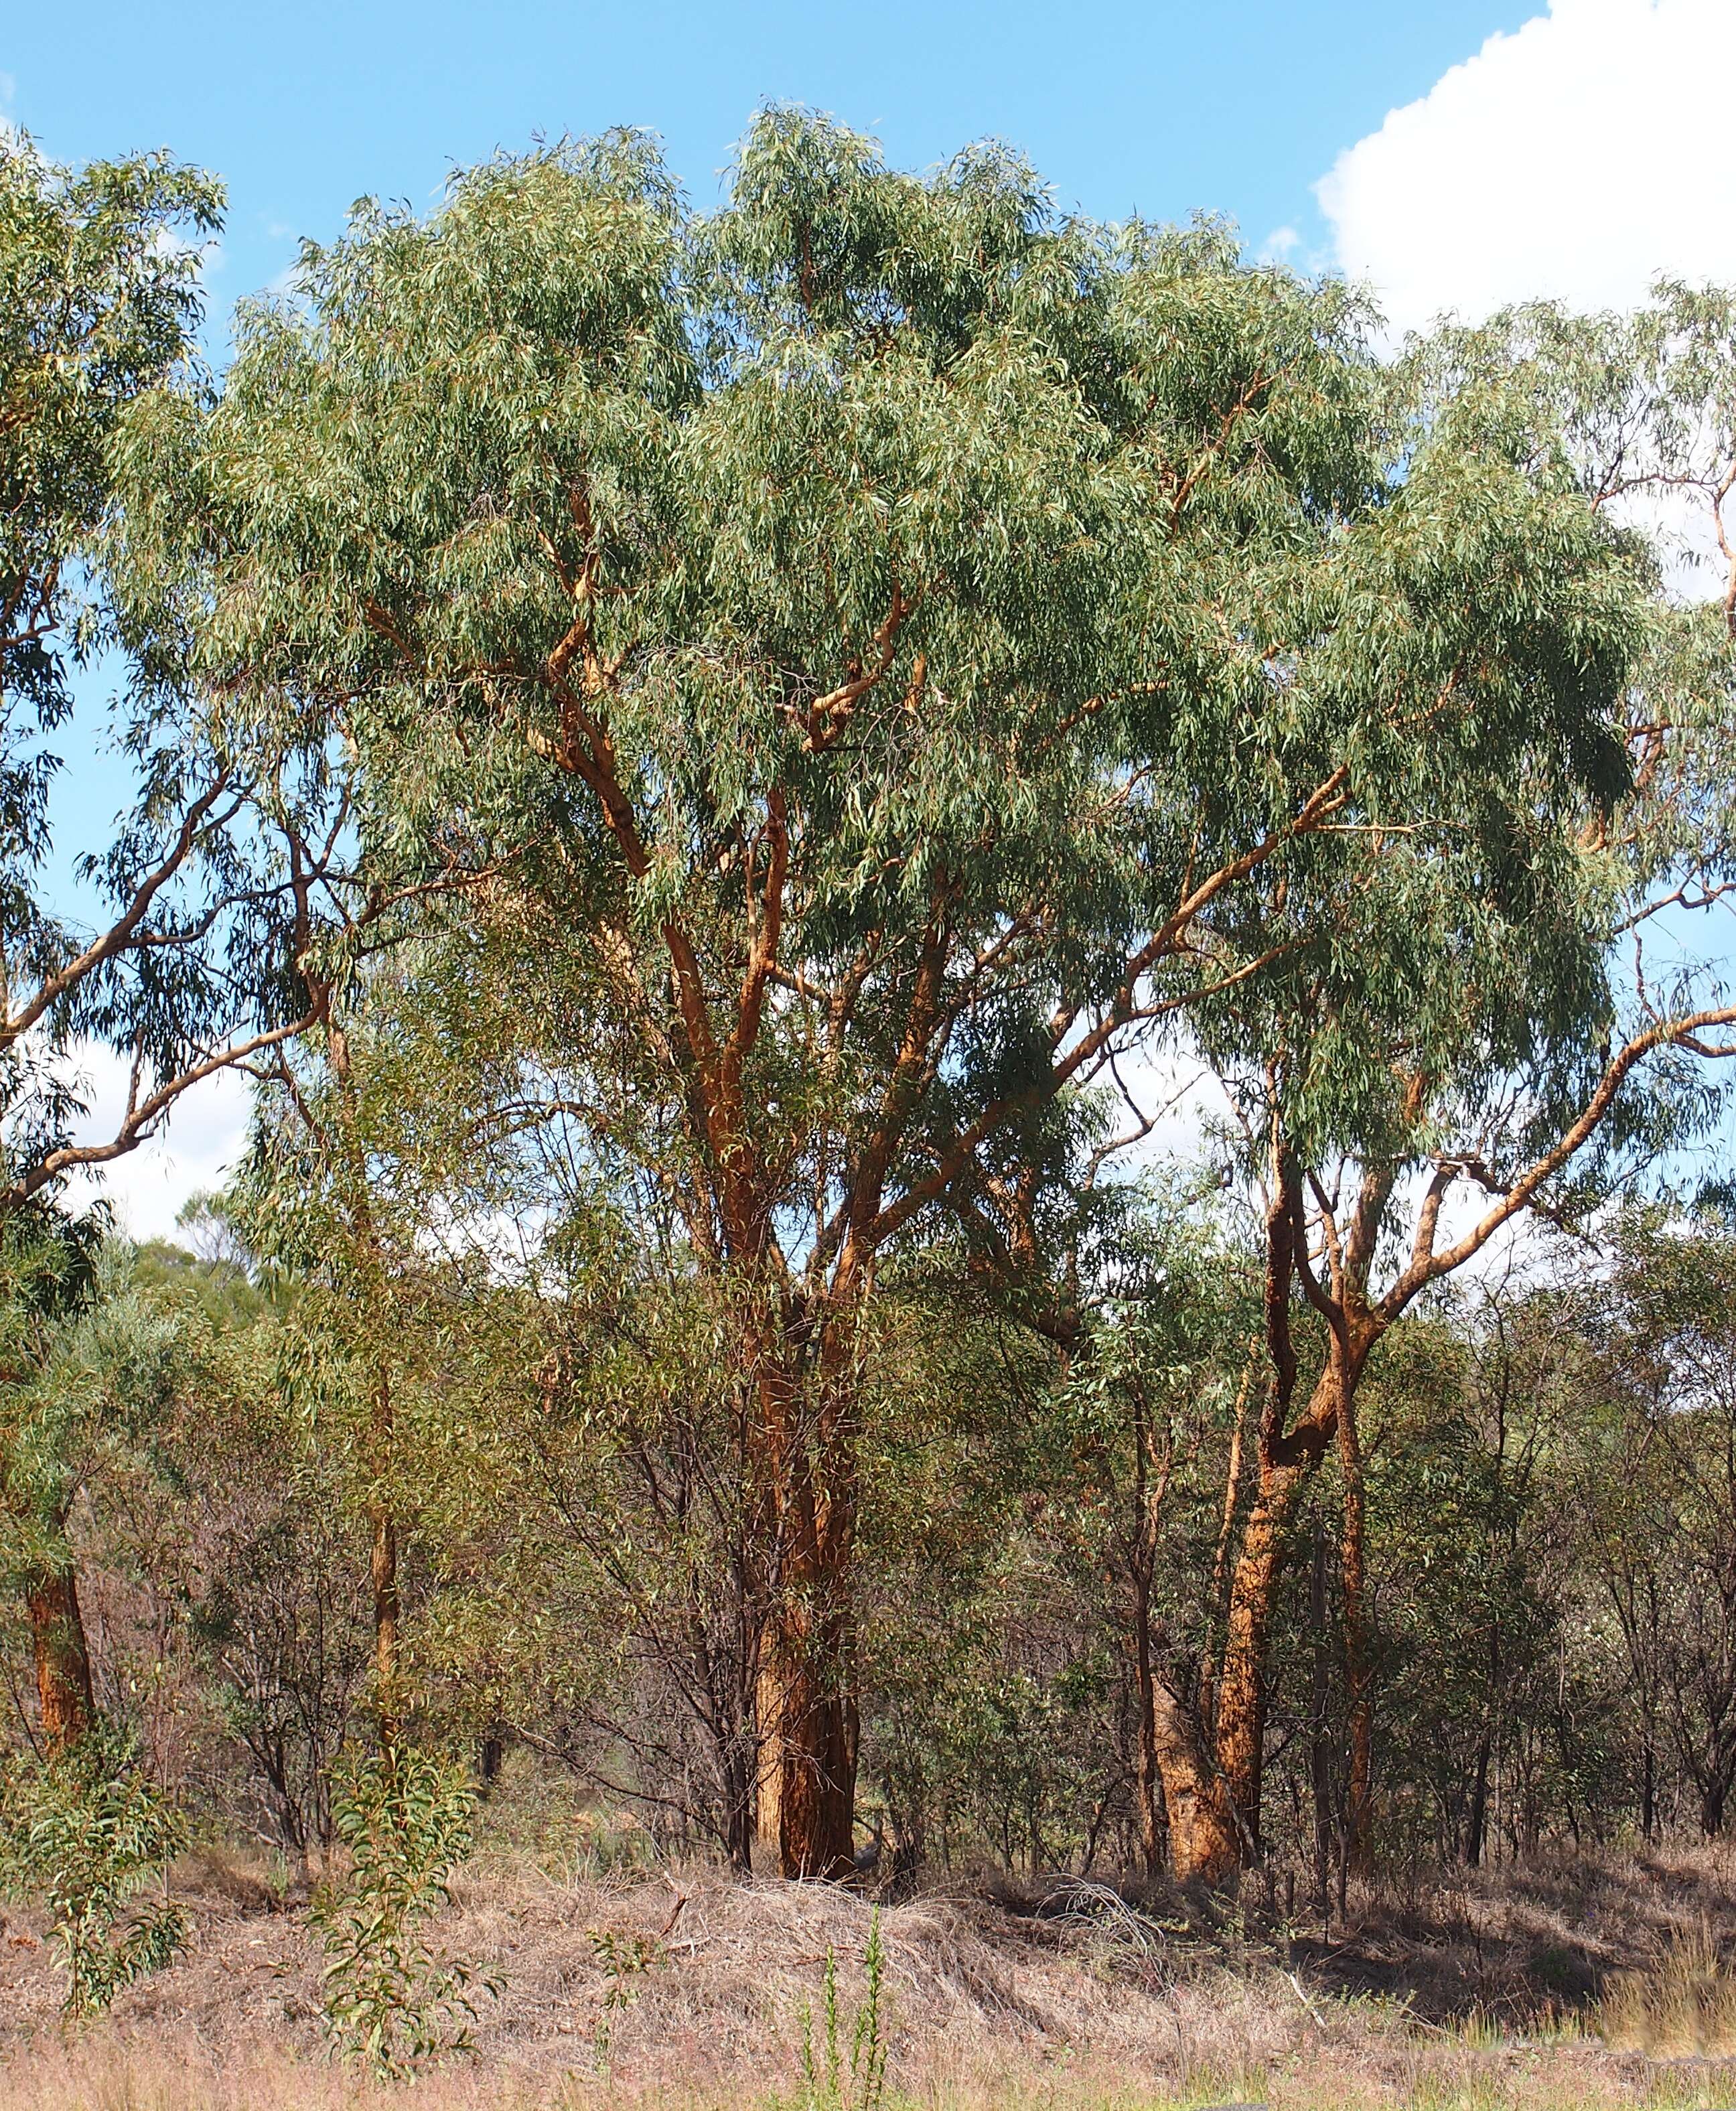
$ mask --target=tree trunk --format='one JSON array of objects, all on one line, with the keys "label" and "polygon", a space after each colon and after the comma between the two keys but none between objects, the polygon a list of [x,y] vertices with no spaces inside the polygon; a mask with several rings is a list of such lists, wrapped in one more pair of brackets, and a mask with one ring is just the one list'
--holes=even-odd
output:
[{"label": "tree trunk", "polygon": [[754,1696],[757,1734],[756,1779],[754,1812],[757,1859],[762,1867],[781,1867],[784,1688],[780,1666],[776,1655],[778,1637],[769,1621],[761,1638],[761,1659]]},{"label": "tree trunk", "polygon": [[856,1543],[856,1405],[861,1306],[870,1289],[872,1270],[841,1264],[806,1389],[779,1296],[761,1296],[750,1331],[750,1367],[757,1369],[763,1462],[761,1533],[770,1536],[765,1563],[765,1618],[757,1698],[761,1748],[758,1828],[763,1843],[777,1842],[777,1863],[788,1880],[846,1877],[856,1869],[856,1763],[860,1724],[856,1702],[856,1631],[849,1603],[849,1573]]},{"label": "tree trunk", "polygon": [[75,1572],[69,1560],[64,1568],[41,1570],[27,1580],[24,1594],[30,1626],[43,1735],[50,1753],[63,1750],[88,1732],[95,1720],[95,1707],[87,1641],[79,1600]]},{"label": "tree trunk", "polygon": [[1314,1531],[1310,1596],[1310,1618],[1314,1652],[1311,1743],[1311,1777],[1313,1805],[1317,1909],[1324,1931],[1329,1916],[1329,1878],[1333,1828],[1332,1765],[1330,1720],[1330,1667],[1328,1655],[1329,1587],[1327,1546],[1324,1529],[1317,1522]]},{"label": "tree trunk", "polygon": [[1215,1884],[1258,1862],[1261,1850],[1261,1806],[1268,1640],[1285,1552],[1285,1534],[1296,1498],[1307,1483],[1334,1430],[1343,1378],[1335,1357],[1329,1359],[1295,1432],[1283,1434],[1270,1410],[1260,1437],[1255,1493],[1231,1568],[1229,1600],[1221,1659],[1213,1683],[1216,1718],[1210,1739],[1211,1766],[1183,1842],[1172,1828],[1172,1852],[1185,1847],[1190,1873]]},{"label": "tree trunk", "polygon": [[793,1880],[838,1878],[852,1871],[858,1718],[853,1691],[853,1639],[848,1591],[856,1516],[848,1371],[830,1373],[815,1427],[825,1485],[817,1486],[798,1386],[789,1373],[780,1341],[771,1356],[761,1355],[761,1387],[774,1544],[759,1686],[761,1795],[758,1824],[762,1840],[775,1832],[781,1874]]},{"label": "tree trunk", "polygon": [[1338,1434],[1342,1478],[1341,1581],[1347,1711],[1347,1769],[1344,1823],[1346,1859],[1351,1873],[1368,1875],[1372,1860],[1371,1807],[1374,1708],[1373,1670],[1366,1584],[1366,1513],[1362,1462],[1357,1419],[1355,1373],[1347,1372],[1341,1387],[1338,1414]]},{"label": "tree trunk", "polygon": [[398,1547],[394,1522],[389,1508],[381,1504],[373,1510],[370,1567],[373,1597],[375,1676],[379,1734],[382,1747],[389,1750],[399,1728],[398,1654],[399,1596],[398,1577]]},{"label": "tree trunk", "polygon": [[853,1698],[845,1686],[848,1652],[835,1612],[816,1624],[800,1607],[788,1607],[775,1620],[760,1687],[761,1705],[770,1710],[771,1735],[763,1737],[758,1830],[762,1844],[775,1848],[782,1875],[791,1880],[836,1878],[850,1873],[854,1865],[854,1795],[857,1765],[857,1718]]},{"label": "tree trunk", "polygon": [[1233,1570],[1229,1612],[1221,1668],[1216,1684],[1216,1760],[1225,1793],[1212,1800],[1217,1829],[1207,1851],[1208,1873],[1216,1879],[1256,1862],[1260,1853],[1267,1644],[1285,1548],[1284,1534],[1293,1503],[1314,1468],[1312,1457],[1294,1464],[1279,1465],[1262,1458],[1257,1493]]},{"label": "tree trunk", "polygon": [[1234,1824],[1228,1818],[1223,1782],[1216,1772],[1197,1727],[1169,1688],[1154,1678],[1151,1688],[1150,1727],[1154,1761],[1161,1781],[1170,1870],[1178,1882],[1216,1883],[1237,1865],[1234,1855],[1226,1859],[1222,1845],[1227,1832],[1234,1838]]},{"label": "tree trunk", "polygon": [[1135,1760],[1136,1814],[1143,1871],[1149,1878],[1161,1873],[1166,1857],[1160,1805],[1166,1800],[1159,1761],[1156,1683],[1153,1673],[1151,1629],[1149,1578],[1136,1576],[1134,1604],[1134,1665],[1138,1713]]},{"label": "tree trunk", "polygon": [[1488,1827],[1489,1769],[1492,1754],[1492,1731],[1486,1721],[1479,1742],[1471,1788],[1464,1819],[1461,1858],[1466,1868],[1475,1868],[1480,1865]]}]

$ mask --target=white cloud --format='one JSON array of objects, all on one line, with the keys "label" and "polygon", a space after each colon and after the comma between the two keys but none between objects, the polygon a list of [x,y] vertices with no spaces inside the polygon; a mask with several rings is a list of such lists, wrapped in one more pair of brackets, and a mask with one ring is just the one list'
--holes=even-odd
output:
[{"label": "white cloud", "polygon": [[[248,1080],[226,1071],[191,1089],[176,1105],[159,1134],[135,1151],[78,1176],[71,1190],[75,1199],[86,1201],[105,1196],[114,1209],[119,1227],[135,1238],[166,1237],[181,1241],[174,1221],[183,1203],[196,1192],[219,1187],[243,1148],[249,1106]],[[120,1056],[93,1043],[80,1051],[75,1065],[91,1111],[76,1130],[77,1141],[98,1143],[112,1137],[126,1108],[128,1066]]]},{"label": "white cloud", "polygon": [[1545,294],[1585,309],[1637,304],[1657,273],[1736,281],[1736,165],[1727,102],[1736,67],[1736,0],[1552,0],[1549,13],[1488,40],[1476,55],[1450,70],[1421,100],[1390,112],[1380,129],[1347,149],[1316,188],[1343,270],[1375,286],[1394,325],[1420,328],[1446,310],[1476,320],[1507,302]]}]

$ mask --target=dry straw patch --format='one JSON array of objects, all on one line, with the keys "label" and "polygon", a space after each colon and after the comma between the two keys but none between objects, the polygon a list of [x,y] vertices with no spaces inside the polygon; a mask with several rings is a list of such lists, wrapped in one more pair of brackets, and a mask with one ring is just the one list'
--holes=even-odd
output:
[{"label": "dry straw patch", "polygon": [[[1725,2014],[1706,1991],[1716,1954],[1670,1946],[1700,1923],[1687,1902],[1716,1898],[1710,1943],[1736,1916],[1722,1871],[1697,1864],[1675,1871],[1507,1873],[1436,1898],[1364,1902],[1358,1939],[1284,1944],[1224,1929],[1212,1940],[1181,1936],[1179,1901],[1127,1902],[1102,1888],[1054,1886],[1046,1897],[997,1898],[962,1886],[883,1909],[889,2024],[888,2111],[1144,2111],[1241,2101],[1293,2111],[1415,2106],[1420,2111],[1594,2111],[1600,2106],[1736,2104],[1736,2065],[1683,2056],[1725,2041],[1703,2019]],[[569,1881],[518,1855],[470,1864],[438,1931],[443,1945],[507,1982],[479,2022],[476,2055],[432,2073],[409,2095],[376,2089],[325,2058],[316,2016],[318,1955],[301,1921],[246,1864],[208,1855],[177,1876],[196,1930],[187,1959],[126,1994],[100,2031],[64,2036],[55,2022],[56,1988],[34,1923],[14,1921],[0,1939],[0,2111],[568,2111],[620,2104],[660,2111],[798,2111],[802,2006],[816,2000],[828,1950],[837,1957],[843,2002],[859,2000],[870,1909],[864,1899],[825,1886],[731,1882],[713,1870],[634,1871]],[[1608,2008],[1512,2004],[1524,1961],[1565,1943],[1601,1958]],[[1438,2011],[1392,1993],[1407,1963]],[[1622,1895],[1638,1947],[1618,1942]],[[1602,2013],[1616,2044],[1602,2044],[1586,2027]]]}]

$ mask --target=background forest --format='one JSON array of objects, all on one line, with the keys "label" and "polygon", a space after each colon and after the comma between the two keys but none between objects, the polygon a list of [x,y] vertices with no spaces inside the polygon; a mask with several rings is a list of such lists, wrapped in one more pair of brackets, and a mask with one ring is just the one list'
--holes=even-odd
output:
[{"label": "background forest", "polygon": [[[1736,306],[1722,290],[1666,282],[1628,317],[1528,306],[1394,344],[1352,287],[1246,261],[1228,227],[1085,222],[998,146],[916,178],[835,123],[777,107],[755,120],[719,211],[696,213],[639,134],[564,143],[461,171],[429,216],[366,202],[281,293],[243,304],[221,378],[202,362],[200,249],[221,220],[220,185],[161,155],[66,169],[0,134],[0,1559],[6,1571],[6,1831],[17,1886],[55,1904],[73,2009],[94,2009],[174,1954],[185,1929],[142,1882],[190,1836],[262,1844],[324,1932],[331,2027],[389,2066],[415,2063],[481,1993],[416,1936],[479,1825],[632,1833],[647,1856],[909,1893],[940,1874],[1164,1882],[1330,1918],[1374,1877],[1724,1832],[1736,1779],[1736,1219],[1724,1107],[1736,625]],[[248,1155],[168,1245],[120,1237],[93,1179],[221,1070],[252,1082]],[[107,738],[128,759],[137,801],[67,880],[49,822],[58,758]],[[78,1083],[93,1043],[130,1065],[125,1114],[98,1133]]]}]

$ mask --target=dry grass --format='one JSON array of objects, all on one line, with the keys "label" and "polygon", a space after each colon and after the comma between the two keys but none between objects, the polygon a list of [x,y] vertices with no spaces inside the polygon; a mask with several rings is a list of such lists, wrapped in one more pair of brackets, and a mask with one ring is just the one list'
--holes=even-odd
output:
[{"label": "dry grass", "polygon": [[[1241,2101],[1299,2111],[1410,2105],[1420,2111],[1567,2111],[1567,2107],[1736,2105],[1736,2065],[1703,2056],[1736,2044],[1736,1994],[1720,1961],[1736,1946],[1736,1867],[1702,1854],[1670,1860],[1564,1864],[1361,1901],[1352,1932],[1331,1939],[1185,1923],[1182,1901],[1152,1897],[1132,1911],[1110,1893],[1075,1887],[1026,1899],[941,1890],[884,1910],[893,2099],[925,2111],[1137,2111]],[[859,1897],[820,1886],[730,1883],[712,1870],[566,1879],[516,1854],[472,1864],[439,1932],[449,1950],[502,1976],[506,1991],[480,2017],[476,2050],[404,2094],[376,2091],[324,2058],[317,2018],[317,1959],[298,1913],[283,1910],[259,1868],[209,1855],[177,1873],[197,1932],[189,1957],[125,1995],[101,2031],[63,2036],[39,1922],[15,1918],[0,1933],[0,2111],[569,2111],[619,2104],[666,2111],[795,2104],[802,2004],[814,1996],[829,1946],[838,1957],[847,2003],[856,1997],[870,1909]],[[598,1935],[654,1940],[650,1968],[621,1977]]]},{"label": "dry grass", "polygon": [[1597,2026],[1606,2041],[1662,2057],[1728,2054],[1736,2048],[1736,1982],[1708,1926],[1672,1935],[1655,1962],[1643,1968],[1613,1973],[1597,2004]]}]

